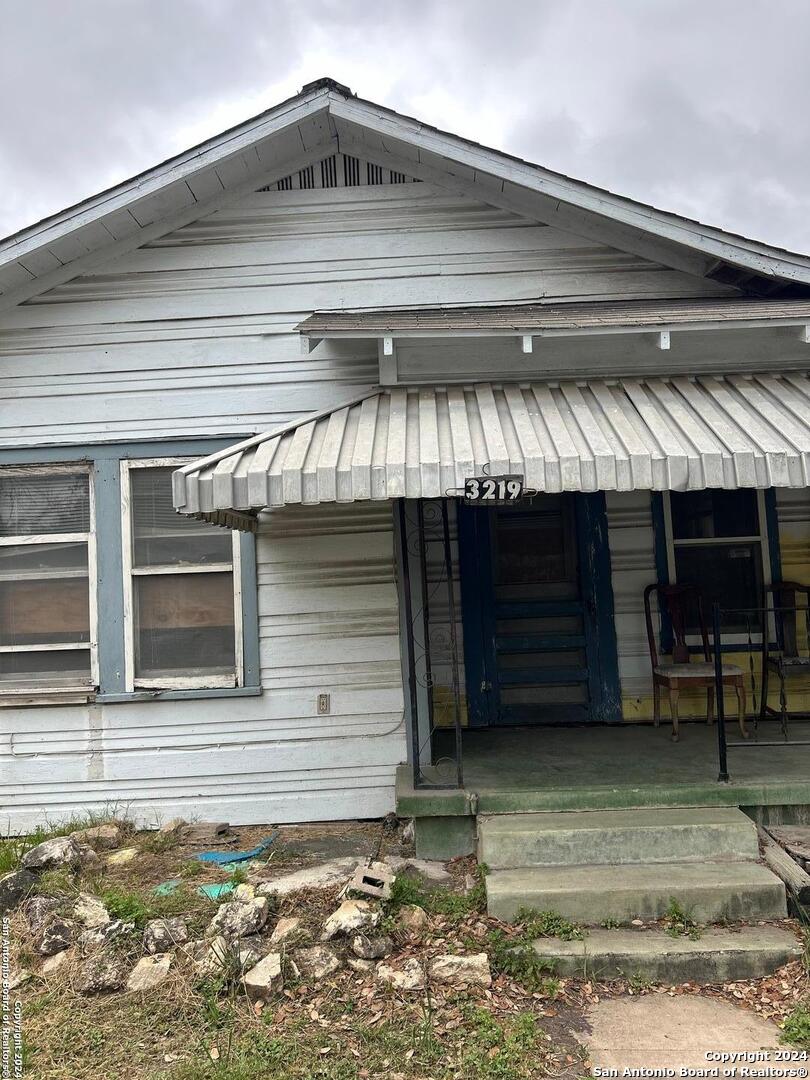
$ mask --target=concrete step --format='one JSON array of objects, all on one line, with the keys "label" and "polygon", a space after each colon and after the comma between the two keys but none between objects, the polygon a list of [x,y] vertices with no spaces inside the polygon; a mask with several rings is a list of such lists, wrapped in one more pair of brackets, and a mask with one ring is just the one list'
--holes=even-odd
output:
[{"label": "concrete step", "polygon": [[559,866],[735,860],[757,860],[759,856],[757,832],[754,822],[737,808],[710,808],[688,809],[649,809],[480,816],[478,820],[478,859],[494,870],[536,866]]},{"label": "concrete step", "polygon": [[713,928],[706,929],[696,941],[687,937],[672,937],[662,930],[594,929],[581,941],[564,941],[545,937],[533,943],[535,950],[557,975],[597,979],[634,978],[657,983],[677,984],[682,982],[715,983],[762,978],[802,955],[802,947],[793,932],[774,926],[747,926],[735,931]]},{"label": "concrete step", "polygon": [[577,923],[594,926],[608,920],[628,922],[634,918],[657,919],[665,915],[672,897],[697,921],[705,923],[721,920],[784,918],[787,914],[785,889],[781,880],[757,862],[662,863],[650,865],[592,866],[506,869],[492,871],[486,878],[488,914],[505,921],[512,921],[520,908],[553,911]]}]

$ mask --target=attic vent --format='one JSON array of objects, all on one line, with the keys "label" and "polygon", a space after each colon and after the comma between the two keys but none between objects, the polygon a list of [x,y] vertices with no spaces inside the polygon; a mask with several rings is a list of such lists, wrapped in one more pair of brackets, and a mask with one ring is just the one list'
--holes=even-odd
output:
[{"label": "attic vent", "polygon": [[359,159],[349,155],[343,155],[344,175],[344,183],[346,187],[353,186],[359,186],[360,182],[360,164]]},{"label": "attic vent", "polygon": [[420,182],[400,172],[390,170],[350,155],[337,153],[317,163],[306,167],[270,185],[262,187],[259,191],[284,190],[305,190],[317,188],[330,188],[364,186],[376,186]]}]

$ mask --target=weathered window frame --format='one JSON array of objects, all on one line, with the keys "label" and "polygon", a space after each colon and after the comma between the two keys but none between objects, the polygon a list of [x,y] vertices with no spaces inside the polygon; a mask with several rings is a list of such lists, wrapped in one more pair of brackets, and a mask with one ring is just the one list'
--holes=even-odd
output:
[{"label": "weathered window frame", "polygon": [[[756,489],[758,522],[759,530],[757,534],[741,536],[688,539],[675,539],[672,518],[671,493],[667,491],[662,493],[662,505],[667,572],[669,584],[677,584],[676,549],[686,547],[730,546],[736,544],[759,544],[763,579],[765,586],[772,582],[772,556],[765,489]],[[748,640],[745,634],[723,632],[723,646],[746,645]],[[757,630],[752,630],[751,639],[753,644],[761,644],[762,634]],[[699,645],[699,635],[690,635],[687,640],[690,645]],[[738,607],[758,606],[759,598],[753,606],[742,597]],[[704,616],[710,622],[712,613],[707,611]],[[769,625],[769,635],[773,637],[773,626]]]},{"label": "weathered window frame", "polygon": [[[231,689],[244,686],[244,647],[241,552],[240,532],[232,532],[232,556],[230,564],[203,564],[169,568],[138,568],[133,566],[132,553],[133,536],[132,525],[130,472],[137,469],[166,467],[177,468],[195,459],[183,457],[122,459],[120,466],[121,501],[121,536],[122,542],[124,651],[125,665],[125,689],[127,693],[135,693],[140,690],[188,690]],[[170,676],[159,678],[135,677],[135,627],[134,578],[138,576],[156,576],[162,573],[181,574],[229,572],[232,576],[234,601],[234,675]]]},{"label": "weathered window frame", "polygon": [[0,538],[0,547],[63,543],[86,543],[88,568],[88,609],[89,641],[75,642],[42,643],[31,645],[0,645],[0,653],[6,654],[26,652],[77,651],[89,651],[90,670],[89,679],[57,685],[44,686],[34,682],[0,686],[0,704],[36,704],[67,699],[84,701],[93,696],[99,685],[96,531],[96,514],[93,466],[88,462],[62,462],[24,465],[12,464],[2,466],[3,474],[30,475],[84,475],[88,476],[89,528],[88,532],[27,534]]}]

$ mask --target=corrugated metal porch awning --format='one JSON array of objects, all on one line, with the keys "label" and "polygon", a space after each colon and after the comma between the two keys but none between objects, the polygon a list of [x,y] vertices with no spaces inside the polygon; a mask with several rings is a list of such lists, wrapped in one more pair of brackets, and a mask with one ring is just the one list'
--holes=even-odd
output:
[{"label": "corrugated metal porch awning", "polygon": [[630,379],[378,388],[333,410],[305,418],[184,467],[175,473],[175,507],[184,514],[197,514],[229,509],[250,510],[294,504],[435,497],[458,492],[467,477],[489,474],[522,474],[528,487],[547,492],[810,486],[810,378],[801,372],[776,375],[654,379]]}]

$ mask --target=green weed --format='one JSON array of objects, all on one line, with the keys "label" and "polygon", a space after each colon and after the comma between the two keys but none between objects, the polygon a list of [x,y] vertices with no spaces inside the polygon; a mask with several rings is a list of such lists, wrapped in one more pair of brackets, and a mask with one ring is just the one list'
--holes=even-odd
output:
[{"label": "green weed", "polygon": [[810,1050],[810,1001],[806,1000],[796,1006],[782,1024],[783,1032],[783,1041],[802,1050]]},{"label": "green weed", "polygon": [[486,867],[478,866],[476,873],[476,885],[468,892],[464,894],[441,888],[427,888],[417,879],[403,874],[396,877],[392,887],[392,895],[386,906],[387,914],[394,914],[399,907],[406,905],[417,905],[430,913],[460,920],[472,914],[486,911],[486,896],[485,883]]},{"label": "green weed", "polygon": [[665,917],[666,933],[673,937],[686,936],[693,940],[699,939],[702,934],[702,929],[692,916],[690,911],[683,907],[675,897],[670,897],[669,903]]},{"label": "green weed", "polygon": [[514,921],[523,927],[526,935],[532,938],[547,937],[555,937],[563,941],[582,940],[584,934],[582,928],[554,911],[539,911],[528,908],[520,908],[517,913]]}]

